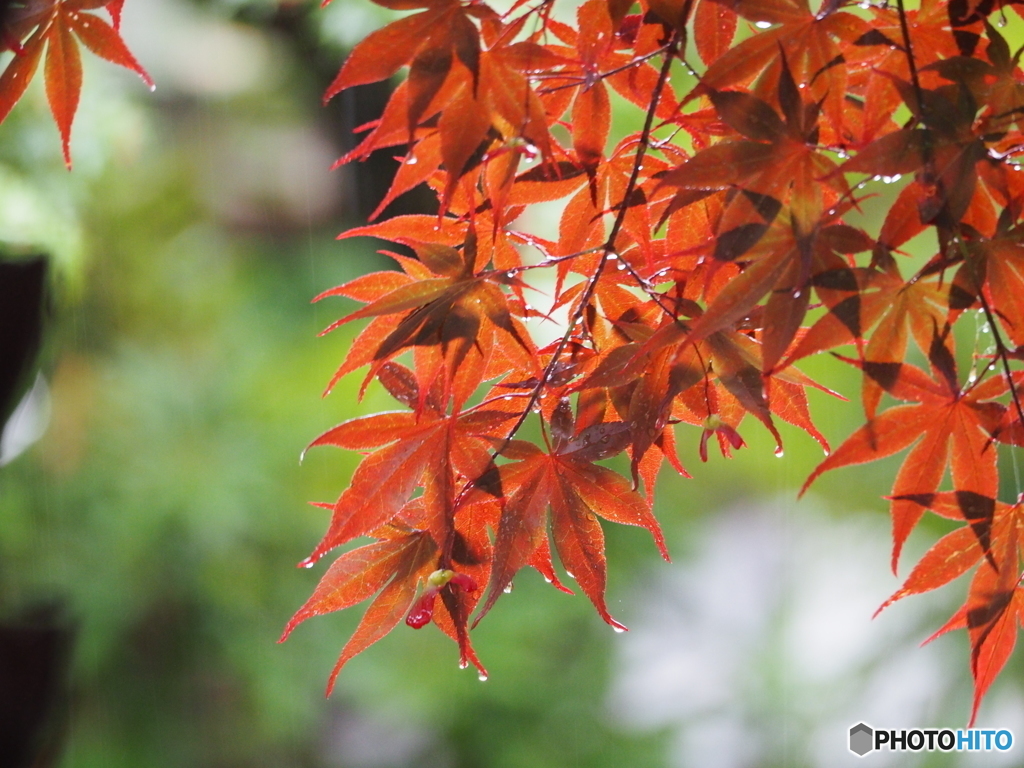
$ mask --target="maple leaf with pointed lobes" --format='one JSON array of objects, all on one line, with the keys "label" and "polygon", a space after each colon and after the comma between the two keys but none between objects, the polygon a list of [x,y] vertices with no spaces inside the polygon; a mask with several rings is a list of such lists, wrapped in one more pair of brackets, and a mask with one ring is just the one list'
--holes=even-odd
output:
[{"label": "maple leaf with pointed lobes", "polygon": [[[621,321],[617,324],[634,342],[612,347],[574,388],[585,392],[601,386],[619,394],[625,404],[618,407],[630,427],[633,481],[650,446],[656,445],[679,473],[688,476],[676,459],[669,425],[672,418],[704,427],[707,419],[724,416],[716,402],[723,399],[731,410],[726,421],[711,428],[718,434],[723,453],[742,442],[734,429],[748,412],[763,423],[776,438],[778,452],[782,449],[781,438],[772,419],[773,413],[807,432],[828,451],[828,443],[811,422],[803,387],[817,385],[794,368],[762,376],[762,347],[754,340],[736,331],[716,330],[705,339],[695,338],[690,323],[666,321],[658,328],[641,324],[626,326]],[[706,460],[707,430],[701,438],[701,456]],[[660,312],[654,316],[655,323],[665,319]],[[702,317],[699,307],[694,306],[695,316]],[[685,411],[680,412],[677,407],[685,403]]]},{"label": "maple leaf with pointed lobes", "polygon": [[329,678],[327,689],[329,695],[342,668],[350,659],[389,633],[409,611],[414,601],[418,583],[431,572],[437,549],[430,537],[423,533],[412,532],[400,538],[388,539],[353,550],[339,557],[328,570],[311,597],[289,622],[279,642],[283,642],[298,624],[310,617],[347,608],[377,594],[351,638],[345,646]]},{"label": "maple leaf with pointed lobes", "polygon": [[[647,23],[646,17],[639,19],[639,31],[632,45],[623,45],[622,37],[614,34],[615,21],[608,3],[603,0],[588,0],[577,9],[578,30],[550,19],[547,27],[568,46],[554,47],[553,51],[565,62],[572,62],[549,77],[540,93],[553,117],[561,116],[571,102],[573,141],[578,161],[592,170],[596,165],[594,158],[603,155],[610,116],[606,81],[621,97],[646,108],[648,96],[658,78],[657,70],[644,60],[645,55],[656,49],[662,33],[655,30],[661,25]],[[656,110],[657,117],[664,119],[672,117],[678,103],[669,89],[659,100]]]},{"label": "maple leaf with pointed lobes", "polygon": [[[845,269],[837,274],[823,273],[816,281],[819,294],[827,311],[803,335],[788,353],[783,367],[803,358],[833,348],[856,342],[860,347],[864,347],[864,338],[875,324],[893,305],[893,296],[906,285],[895,269],[891,272],[859,267]],[[908,309],[916,309],[916,305],[909,301]],[[906,339],[905,330],[899,338]],[[905,352],[905,345],[900,349]]]},{"label": "maple leaf with pointed lobes", "polygon": [[[920,350],[926,354],[932,353],[936,330],[945,325],[948,310],[947,295],[948,289],[938,278],[920,277],[904,282],[894,262],[889,261],[885,270],[847,270],[821,276],[820,282],[830,281],[833,287],[841,289],[831,294],[818,290],[830,311],[818,321],[790,353],[787,364],[808,355],[856,341],[864,364],[862,399],[865,414],[869,420],[874,418],[885,387],[879,372],[897,370],[907,354],[910,338],[914,339]],[[954,339],[950,333],[940,339],[946,357],[955,356]],[[867,344],[862,343],[872,329]]]},{"label": "maple leaf with pointed lobes", "polygon": [[[494,409],[477,409],[451,415],[444,414],[442,396],[435,388],[425,394],[412,373],[398,364],[388,363],[381,368],[380,381],[397,397],[418,410],[381,413],[349,420],[327,431],[311,443],[309,447],[329,445],[360,451],[375,449],[357,467],[349,487],[334,504],[331,524],[326,535],[304,564],[312,564],[328,551],[385,524],[398,514],[418,487],[423,487],[428,495],[439,492],[438,486],[452,482],[449,474],[453,471],[470,481],[481,475],[491,463],[487,448],[489,441],[517,413]],[[445,543],[451,533],[454,491],[440,491],[439,507],[425,516],[426,526],[437,541]]]},{"label": "maple leaf with pointed lobes", "polygon": [[552,535],[562,564],[590,599],[604,620],[615,628],[625,628],[608,613],[604,597],[607,576],[604,554],[604,538],[598,516],[614,522],[645,527],[650,531],[663,557],[668,557],[660,527],[644,501],[620,474],[592,462],[621,451],[625,443],[603,438],[593,439],[590,434],[606,425],[594,425],[575,438],[560,440],[552,453],[547,453],[528,443],[517,441],[502,453],[515,461],[498,468],[478,484],[481,492],[501,493],[502,511],[496,534],[487,596],[475,621],[479,621],[491,608],[518,571],[548,547],[548,511],[550,507]]},{"label": "maple leaf with pointed lobes", "polygon": [[1024,230],[1019,225],[1011,226],[1003,220],[992,238],[977,236],[964,241],[964,263],[959,267],[949,288],[948,300],[951,317],[977,306],[983,291],[992,310],[1009,337],[1018,347],[1024,343],[1024,307],[1020,301],[1024,286]]},{"label": "maple leaf with pointed lobes", "polygon": [[4,27],[11,39],[19,39],[35,26],[35,30],[15,51],[15,56],[0,76],[0,123],[4,120],[23,95],[37,68],[45,47],[44,76],[46,94],[50,109],[61,136],[65,164],[71,169],[70,139],[72,124],[77,110],[82,83],[82,69],[79,42],[97,56],[136,72],[148,86],[153,89],[153,82],[128,49],[116,28],[89,11],[109,5],[101,0],[35,0],[19,11]]},{"label": "maple leaf with pointed lobes", "polygon": [[[376,318],[375,323],[368,326],[331,382],[329,389],[342,374],[371,362],[366,381],[371,379],[384,363],[407,348],[440,348],[441,356],[435,358],[435,366],[458,397],[458,408],[481,382],[497,330],[510,337],[523,355],[532,355],[532,347],[524,330],[513,317],[509,297],[499,286],[510,281],[505,273],[479,271],[490,259],[473,227],[464,231],[465,242],[459,242],[460,228],[451,234],[434,228],[434,222],[420,240],[415,231],[391,236],[397,241],[415,249],[420,261],[392,254],[407,270],[408,278],[395,273],[375,273],[322,293],[316,300],[340,294],[368,302],[364,307],[330,324],[323,334],[359,318]],[[387,227],[374,226],[351,231],[346,236],[369,234],[388,236]],[[460,244],[458,249],[448,242]]]},{"label": "maple leaf with pointed lobes", "polygon": [[[348,661],[385,636],[405,618],[407,624],[417,629],[432,621],[459,644],[463,664],[473,663],[484,676],[486,672],[469,643],[466,621],[478,598],[475,577],[487,577],[486,536],[481,537],[482,531],[470,528],[457,532],[458,544],[454,549],[452,563],[459,571],[439,567],[440,549],[432,536],[418,527],[424,524],[428,510],[422,498],[408,503],[390,523],[369,533],[378,541],[343,553],[328,569],[312,595],[287,624],[279,642],[284,642],[297,625],[309,618],[350,607],[376,595],[340,656],[328,679],[327,696],[331,693],[338,675]],[[439,610],[433,606],[438,596],[443,599]]]},{"label": "maple leaf with pointed lobes", "polygon": [[[510,182],[520,157],[539,151],[544,158],[552,157],[546,110],[525,75],[560,58],[529,40],[515,42],[516,31],[495,32],[496,14],[483,3],[464,6],[455,0],[435,0],[415,5],[426,9],[387,25],[357,45],[324,95],[325,102],[347,88],[388,79],[407,63],[410,68],[409,79],[394,92],[382,116],[362,142],[334,165],[365,158],[374,150],[409,142],[410,147],[389,191],[371,218],[375,218],[396,197],[428,179],[442,166],[447,177],[440,199],[442,214],[446,211],[463,176],[471,181],[486,160],[500,157],[499,165],[509,163],[503,174]],[[482,31],[474,22],[474,16],[482,22]],[[488,47],[482,47],[481,33]]]},{"label": "maple leaf with pointed lobes", "polygon": [[[983,187],[993,186],[993,191],[985,191],[998,199],[1006,168],[997,162],[989,173],[981,167],[991,163],[985,137],[976,133],[975,124],[979,107],[967,84],[961,80],[955,84],[930,90],[915,88],[893,76],[892,80],[921,126],[904,128],[876,139],[840,166],[841,173],[865,173],[872,176],[893,178],[912,173],[924,194],[916,201],[921,225],[933,223],[941,229],[950,229],[962,221]],[[887,218],[899,216],[894,206]]]},{"label": "maple leaf with pointed lobes", "polygon": [[919,561],[902,587],[879,608],[876,614],[897,600],[941,587],[981,563],[971,583],[967,601],[943,629],[967,628],[972,647],[971,668],[976,687],[969,726],[974,724],[982,698],[1007,661],[1016,642],[1018,621],[1024,617],[1024,589],[1020,588],[1021,568],[1019,553],[1024,541],[1024,513],[1020,502],[1009,506],[990,497],[966,491],[956,491],[913,497],[913,502],[943,517],[966,521],[966,525],[943,536]]},{"label": "maple leaf with pointed lobes", "polygon": [[998,375],[961,392],[952,359],[944,353],[941,344],[933,344],[934,366],[938,379],[933,379],[917,367],[904,363],[886,365],[847,360],[860,368],[897,400],[914,401],[916,405],[900,405],[885,410],[855,432],[833,453],[815,469],[802,488],[801,495],[824,471],[880,459],[905,449],[916,443],[904,461],[895,481],[890,498],[894,543],[891,563],[894,573],[904,541],[922,516],[923,509],[914,499],[936,493],[948,465],[956,491],[994,498],[998,490],[997,457],[992,441],[1006,407],[992,399],[1005,391],[1005,383]]},{"label": "maple leaf with pointed lobes", "polygon": [[818,12],[812,12],[807,0],[782,0],[770,3],[753,0],[715,0],[750,21],[771,24],[771,28],[747,38],[717,58],[701,78],[697,93],[704,87],[716,89],[747,84],[756,78],[754,92],[761,96],[775,90],[785,61],[791,66],[796,83],[806,85],[811,98],[822,103],[827,120],[825,128],[831,138],[842,140],[845,109],[844,97],[847,90],[847,70],[843,65],[843,47],[871,31],[868,21],[840,8],[847,4],[841,0],[824,4]]},{"label": "maple leaf with pointed lobes", "polygon": [[696,341],[728,328],[751,313],[767,295],[761,320],[762,369],[767,374],[774,369],[794,341],[809,306],[812,286],[820,295],[831,291],[855,288],[856,282],[842,253],[869,251],[872,242],[864,232],[834,221],[834,216],[826,216],[808,231],[802,231],[795,215],[788,221],[776,219],[761,238],[738,258],[748,262],[741,273],[729,282],[690,329],[689,341]]},{"label": "maple leaf with pointed lobes", "polygon": [[[776,93],[782,116],[767,102],[748,92],[716,90],[707,86],[709,97],[723,121],[744,138],[722,141],[698,153],[676,169],[662,176],[661,185],[680,187],[683,202],[690,200],[689,190],[739,188],[759,197],[755,207],[761,218],[769,220],[776,214],[764,205],[790,205],[804,231],[809,230],[827,208],[831,208],[841,196],[851,195],[846,180],[834,173],[838,166],[819,148],[819,103],[804,103],[784,55]],[[747,213],[736,213],[730,205],[719,226],[720,235],[741,227],[761,226],[763,222]]]},{"label": "maple leaf with pointed lobes", "polygon": [[[892,116],[904,102],[893,78],[909,81],[911,76],[902,37],[899,13],[895,8],[871,6],[871,30],[844,48],[844,58],[849,65],[850,91],[863,100],[862,133],[853,137],[856,146],[897,129]],[[939,84],[935,73],[926,68],[935,61],[955,57],[959,52],[958,44],[947,28],[946,4],[938,0],[923,0],[918,9],[908,9],[905,15],[908,31],[912,40],[919,73],[925,88]]]}]

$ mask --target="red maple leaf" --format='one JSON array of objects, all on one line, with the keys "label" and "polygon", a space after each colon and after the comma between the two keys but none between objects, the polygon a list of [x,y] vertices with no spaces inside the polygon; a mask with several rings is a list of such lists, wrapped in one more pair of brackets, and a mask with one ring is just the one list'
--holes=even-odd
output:
[{"label": "red maple leaf", "polygon": [[486,598],[476,621],[488,612],[518,571],[547,549],[549,516],[555,548],[563,565],[591,600],[604,620],[614,627],[625,628],[609,614],[605,603],[606,571],[603,534],[598,517],[623,524],[642,526],[650,531],[663,557],[669,559],[660,528],[643,498],[633,491],[625,477],[592,461],[622,450],[623,443],[615,444],[610,436],[626,431],[608,432],[609,425],[593,425],[575,438],[560,440],[553,452],[547,453],[528,443],[517,441],[502,453],[516,461],[502,466],[478,484],[481,489],[501,495],[501,515],[496,534],[491,574]]},{"label": "red maple leaf", "polygon": [[24,93],[37,68],[45,47],[44,77],[47,97],[52,115],[61,135],[65,164],[71,168],[70,137],[82,85],[82,68],[78,42],[82,43],[94,54],[138,73],[145,83],[152,88],[153,82],[128,49],[116,28],[119,15],[114,15],[115,27],[109,24],[100,17],[87,11],[105,7],[109,3],[96,0],[37,0],[16,11],[4,26],[11,44],[34,28],[27,40],[17,46],[15,57],[0,76],[0,121],[4,120]]},{"label": "red maple leaf", "polygon": [[918,498],[929,498],[937,491],[948,466],[956,491],[994,498],[998,489],[997,458],[991,437],[997,430],[1006,406],[991,399],[1005,391],[1005,382],[997,376],[964,391],[959,388],[951,358],[937,354],[940,362],[936,367],[940,379],[932,379],[920,369],[906,363],[885,364],[851,361],[896,399],[915,403],[896,406],[883,411],[854,433],[815,469],[802,488],[801,495],[824,471],[876,460],[914,446],[903,462],[890,495],[894,545],[891,565],[895,572],[902,545],[923,514]]}]

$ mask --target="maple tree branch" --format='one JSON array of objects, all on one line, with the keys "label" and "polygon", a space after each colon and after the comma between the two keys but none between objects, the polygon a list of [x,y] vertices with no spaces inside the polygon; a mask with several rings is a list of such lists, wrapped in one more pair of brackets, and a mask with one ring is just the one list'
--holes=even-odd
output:
[{"label": "maple tree branch", "polygon": [[492,460],[504,450],[530,414],[550,380],[561,356],[596,289],[598,280],[614,250],[614,243],[622,227],[628,207],[625,203],[634,191],[648,146],[658,104],[668,78],[676,52],[676,35],[666,47],[665,58],[646,115],[631,173],[614,224],[603,246],[603,253],[596,269],[589,279],[576,308],[568,318],[566,331],[560,340],[538,383],[534,388],[524,410],[502,443],[492,456]]},{"label": "maple tree branch", "polygon": [[[972,277],[979,286],[978,297],[995,342],[997,355],[1001,362],[1003,369],[1019,421],[1024,429],[1024,410],[1016,387],[1013,380],[1012,371],[1010,367],[1007,348],[1004,343],[998,328],[994,314],[984,294],[984,288],[976,278],[971,269]],[[967,246],[959,232],[955,232],[954,237],[964,259],[964,264],[969,266]]]},{"label": "maple tree branch", "polygon": [[[625,71],[668,51],[673,44],[670,42],[647,54],[633,59],[625,64],[603,73],[599,73],[591,83]],[[588,83],[588,78],[575,76],[573,82],[539,90],[538,94],[547,94],[568,88],[577,87]],[[553,73],[549,79],[557,79],[574,77],[565,73]]]},{"label": "maple tree branch", "polygon": [[1001,361],[1018,418],[1024,429],[1024,410],[1013,379],[1006,347],[998,330],[993,313],[984,294],[983,290],[979,290],[979,298],[988,323],[991,329],[996,346],[997,355]]},{"label": "maple tree branch", "polygon": [[510,392],[507,394],[501,395],[489,398],[468,408],[463,409],[459,414],[465,414],[473,412],[484,407],[484,406],[512,398],[528,397],[528,393],[524,392]]},{"label": "maple tree branch", "polygon": [[923,110],[922,91],[912,47],[904,4],[904,0],[897,0],[898,14],[904,46],[905,53],[907,57],[911,80],[918,103],[918,109]]},{"label": "maple tree branch", "polygon": [[[987,362],[983,370],[975,375],[974,380],[970,382],[968,386],[965,390],[965,393],[968,392],[980,383],[983,379],[992,369],[996,364],[999,356],[994,356]],[[976,360],[982,355],[978,355],[976,348],[973,354],[973,359]],[[972,369],[974,368],[974,364],[972,362]],[[977,345],[977,337],[975,342]]]},{"label": "maple tree branch", "polygon": [[[495,270],[494,273],[515,274],[535,269],[549,267],[559,263],[601,251],[605,246],[601,245],[561,256],[553,257],[545,255],[544,261],[534,264],[529,264],[511,268],[507,270]],[[532,246],[536,248],[536,244]]]},{"label": "maple tree branch", "polygon": [[618,261],[623,267],[637,283],[639,288],[645,292],[651,300],[655,302],[664,313],[674,320],[677,319],[676,314],[668,307],[663,303],[663,295],[658,293],[653,287],[648,280],[638,273],[634,267],[625,259],[619,256]]},{"label": "maple tree branch", "polygon": [[[553,6],[554,0],[541,0],[541,2],[534,6],[528,8],[521,18],[527,17],[535,13],[541,13]],[[503,20],[516,10],[517,4],[501,15]]]}]

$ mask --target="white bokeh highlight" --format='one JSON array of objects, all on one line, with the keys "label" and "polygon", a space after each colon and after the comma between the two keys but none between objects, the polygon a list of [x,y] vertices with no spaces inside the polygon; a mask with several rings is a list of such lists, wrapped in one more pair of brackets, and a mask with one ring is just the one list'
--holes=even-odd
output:
[{"label": "white bokeh highlight", "polygon": [[[925,754],[877,752],[862,759],[847,751],[848,727],[862,720],[877,728],[964,728],[971,704],[966,639],[960,631],[923,647],[918,646],[965,597],[965,579],[933,594],[902,600],[872,621],[872,613],[900,585],[889,569],[888,521],[876,513],[833,518],[809,501],[780,500],[772,503],[752,502],[706,519],[690,556],[659,575],[637,597],[628,635],[622,636],[608,704],[612,721],[640,730],[669,728],[673,733],[667,765],[682,767],[749,768],[765,765],[808,766],[900,766],[922,765]],[[999,680],[983,706],[977,727],[1011,729],[1017,739],[1024,739],[1024,700],[1013,680]],[[1024,747],[1018,744],[1007,754],[956,755],[954,764],[968,766],[1021,765]],[[903,559],[901,578],[927,543],[923,537],[914,539]]]}]

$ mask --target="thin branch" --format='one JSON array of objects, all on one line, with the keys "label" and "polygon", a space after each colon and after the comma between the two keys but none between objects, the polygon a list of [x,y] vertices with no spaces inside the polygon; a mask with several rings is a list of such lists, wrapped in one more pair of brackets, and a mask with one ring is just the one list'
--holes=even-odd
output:
[{"label": "thin branch", "polygon": [[923,110],[922,92],[909,32],[909,28],[904,7],[904,0],[897,0],[898,13],[903,40],[905,53],[907,57],[911,80],[918,103],[918,108]]},{"label": "thin branch", "polygon": [[592,84],[597,81],[630,69],[656,56],[668,51],[673,44],[670,42],[647,54],[637,57],[622,65],[606,72],[598,73],[592,80],[586,77],[574,76],[567,73],[552,73],[547,79],[573,78],[574,82],[539,90],[539,94],[546,94],[572,87],[577,87],[588,83]]},{"label": "thin branch", "polygon": [[576,308],[568,319],[568,326],[557,346],[538,383],[533,390],[526,407],[494,455],[499,455],[505,448],[525,422],[553,375],[562,353],[572,336],[576,326],[581,319],[596,289],[598,281],[614,249],[614,243],[622,227],[628,208],[625,204],[635,190],[650,137],[658,103],[668,79],[672,62],[676,56],[675,36],[666,47],[665,58],[647,112],[631,174],[623,196],[623,201],[609,235],[604,244],[602,256],[596,269],[589,279]]},{"label": "thin branch", "polygon": [[994,315],[982,290],[979,290],[979,298],[988,323],[993,334],[993,338],[996,344],[997,354],[1002,364],[1018,418],[1024,429],[1024,409],[1015,385],[1009,363],[1008,351],[1002,339],[995,321]]},{"label": "thin branch", "polygon": [[[1008,351],[999,331],[994,314],[984,293],[984,288],[971,268],[971,275],[974,282],[978,287],[978,297],[995,342],[997,355],[1002,364],[1003,369],[1019,421],[1024,429],[1024,410],[1014,382],[1009,362]],[[965,266],[970,267],[969,255],[967,246],[959,232],[955,232],[953,236],[963,256]]]}]

